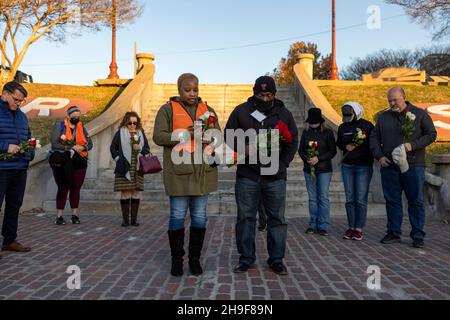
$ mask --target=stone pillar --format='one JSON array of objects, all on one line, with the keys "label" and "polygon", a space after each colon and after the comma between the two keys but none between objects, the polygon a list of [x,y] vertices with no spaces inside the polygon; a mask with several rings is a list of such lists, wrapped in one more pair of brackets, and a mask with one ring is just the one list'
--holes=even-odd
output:
[{"label": "stone pillar", "polygon": [[432,162],[436,168],[435,175],[439,176],[444,182],[444,184],[441,188],[441,195],[443,202],[444,210],[446,210],[448,215],[450,212],[450,192],[449,188],[450,180],[450,153],[446,154],[437,154],[432,156]]},{"label": "stone pillar", "polygon": [[299,61],[298,63],[303,66],[304,66],[311,78],[312,80],[313,78],[313,64],[314,58],[315,58],[313,54],[309,54],[303,53],[305,54],[299,54],[298,59],[299,57]]},{"label": "stone pillar", "polygon": [[443,179],[447,181],[450,181],[450,154],[437,154],[432,156],[432,163],[436,165],[436,170],[435,174],[439,176]]},{"label": "stone pillar", "polygon": [[155,56],[152,54],[144,53],[140,53],[136,55],[136,59],[138,63],[137,73],[138,72],[142,69],[142,67],[145,65],[149,64],[153,64],[154,59],[155,61]]}]

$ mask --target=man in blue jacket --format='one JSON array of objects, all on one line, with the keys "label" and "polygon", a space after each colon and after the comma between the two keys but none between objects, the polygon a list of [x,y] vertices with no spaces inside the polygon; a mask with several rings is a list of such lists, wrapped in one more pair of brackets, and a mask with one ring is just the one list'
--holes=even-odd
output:
[{"label": "man in blue jacket", "polygon": [[0,157],[0,208],[5,200],[5,204],[4,217],[2,227],[2,232],[3,240],[2,251],[27,252],[32,249],[21,244],[16,241],[18,225],[18,214],[23,201],[29,164],[34,159],[34,152],[28,152],[20,153],[20,143],[30,140],[31,134],[27,117],[20,109],[24,102],[27,96],[27,92],[23,86],[16,82],[8,82],[3,88],[2,94],[0,97],[0,153],[11,155],[6,159]]}]

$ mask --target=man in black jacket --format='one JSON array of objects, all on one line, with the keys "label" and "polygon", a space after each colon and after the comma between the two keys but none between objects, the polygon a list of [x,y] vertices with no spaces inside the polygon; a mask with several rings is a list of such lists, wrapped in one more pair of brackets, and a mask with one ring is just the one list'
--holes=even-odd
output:
[{"label": "man in black jacket", "polygon": [[[426,111],[419,108],[406,101],[405,91],[400,87],[393,87],[388,92],[388,101],[391,108],[380,115],[370,137],[370,148],[375,158],[379,161],[381,166],[380,170],[388,220],[386,236],[380,242],[386,244],[400,242],[401,226],[403,217],[402,200],[402,192],[404,191],[408,200],[408,210],[409,218],[412,228],[410,236],[413,240],[413,246],[419,248],[423,247],[425,234],[423,230],[425,222],[425,212],[423,199],[425,176],[425,147],[432,143],[436,138],[437,133],[432,120]],[[406,150],[409,169],[402,174],[399,167],[393,161],[392,153],[399,145]],[[413,121],[412,134],[408,138],[405,130],[405,123]]]},{"label": "man in black jacket", "polygon": [[[286,108],[281,100],[275,99],[276,87],[274,80],[270,77],[264,76],[257,79],[253,88],[254,96],[250,97],[247,102],[237,106],[231,114],[226,125],[225,136],[225,142],[235,150],[245,149],[236,144],[244,144],[245,140],[237,141],[233,135],[239,128],[246,132],[253,130],[259,133],[261,129],[274,129],[280,120],[286,124],[292,136],[290,143],[280,142],[279,149],[279,155],[275,160],[272,156],[270,164],[264,164],[259,154],[254,164],[250,158],[258,151],[252,143],[246,143],[245,148],[246,162],[238,165],[235,193],[238,210],[236,228],[236,239],[238,251],[240,255],[239,263],[234,267],[234,272],[238,273],[247,271],[254,263],[256,259],[255,252],[255,240],[256,218],[258,207],[261,199],[265,209],[268,221],[267,230],[267,247],[269,255],[268,264],[275,273],[282,274],[288,274],[283,262],[287,232],[287,225],[284,218],[286,195],[286,188],[287,168],[294,157],[298,146],[298,130],[291,112]],[[266,170],[269,166],[276,169],[272,172]]]}]

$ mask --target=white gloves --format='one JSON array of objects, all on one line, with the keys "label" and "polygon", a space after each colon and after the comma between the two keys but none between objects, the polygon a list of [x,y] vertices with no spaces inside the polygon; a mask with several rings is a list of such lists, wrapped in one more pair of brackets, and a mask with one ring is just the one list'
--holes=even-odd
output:
[{"label": "white gloves", "polygon": [[393,150],[392,154],[392,158],[395,164],[399,166],[401,173],[406,173],[409,169],[409,165],[407,161],[407,157],[405,148],[404,144],[401,144]]}]

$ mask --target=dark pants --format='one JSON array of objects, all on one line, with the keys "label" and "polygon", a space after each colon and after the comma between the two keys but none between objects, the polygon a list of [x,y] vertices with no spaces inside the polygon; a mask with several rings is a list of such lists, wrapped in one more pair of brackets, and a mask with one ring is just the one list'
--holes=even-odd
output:
[{"label": "dark pants", "polygon": [[424,195],[425,171],[425,167],[410,167],[408,171],[402,174],[399,170],[391,166],[386,168],[380,167],[384,197],[386,202],[386,208],[388,221],[387,226],[387,231],[399,236],[401,235],[401,228],[403,217],[402,192],[404,191],[408,201],[408,209],[409,219],[412,229],[409,236],[413,239],[422,239],[426,236],[423,230],[425,222]]},{"label": "dark pants", "polygon": [[258,209],[258,225],[265,228],[267,223],[267,218],[264,206],[262,200],[261,198],[261,200]]},{"label": "dark pants", "polygon": [[22,204],[26,185],[27,175],[27,170],[0,170],[0,209],[5,199],[5,206],[3,223],[2,227],[3,245],[7,245],[13,243],[17,237],[18,221],[19,211]]},{"label": "dark pants", "polygon": [[85,179],[86,173],[86,169],[80,169],[74,170],[73,175],[73,184],[70,186],[65,180],[63,176],[64,173],[65,172],[58,168],[53,168],[53,173],[56,183],[58,187],[56,205],[58,210],[64,210],[68,195],[69,193],[69,199],[71,208],[75,209],[79,207],[80,195],[80,191]]},{"label": "dark pants", "polygon": [[255,234],[257,214],[261,199],[266,212],[268,222],[267,229],[267,248],[269,255],[268,264],[271,265],[277,262],[282,262],[285,254],[286,239],[287,233],[287,225],[284,218],[286,197],[286,180],[278,180],[271,182],[258,182],[245,178],[237,178],[235,188],[235,195],[238,209],[236,228],[236,238],[237,248],[240,255],[239,261],[248,265],[253,265],[256,259],[255,252]]}]

